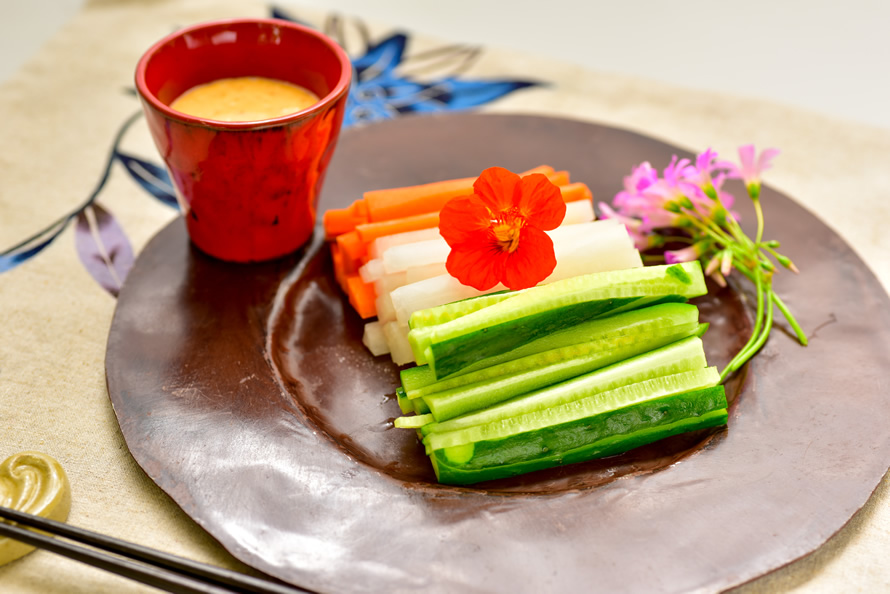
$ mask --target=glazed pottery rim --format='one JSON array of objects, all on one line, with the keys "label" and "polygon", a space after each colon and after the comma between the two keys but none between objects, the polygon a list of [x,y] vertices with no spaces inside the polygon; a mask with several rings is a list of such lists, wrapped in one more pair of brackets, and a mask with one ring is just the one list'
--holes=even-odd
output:
[{"label": "glazed pottery rim", "polygon": [[[143,100],[166,117],[192,125],[215,129],[233,131],[247,131],[295,123],[325,110],[347,93],[352,77],[352,66],[348,55],[344,49],[331,38],[312,28],[282,19],[266,18],[238,18],[205,21],[181,28],[158,40],[145,51],[138,61],[135,76],[136,89]],[[156,95],[149,91],[146,80],[146,71],[151,60],[164,46],[188,34],[204,30],[229,28],[252,25],[259,27],[275,27],[293,30],[314,37],[327,46],[343,66],[340,76],[335,86],[315,103],[307,108],[284,116],[260,120],[230,122],[193,116],[173,109],[158,99]]]}]

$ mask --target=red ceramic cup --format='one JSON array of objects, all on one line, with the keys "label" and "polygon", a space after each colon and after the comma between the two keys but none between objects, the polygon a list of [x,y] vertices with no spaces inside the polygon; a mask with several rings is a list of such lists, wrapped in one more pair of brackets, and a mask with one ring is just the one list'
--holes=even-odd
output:
[{"label": "red ceramic cup", "polygon": [[[203,251],[222,260],[241,262],[268,260],[293,252],[306,242],[314,230],[318,195],[341,128],[352,70],[347,54],[335,42],[314,30],[287,21],[268,19],[245,19],[202,23],[176,32],[153,45],[138,62],[135,79],[152,136],[174,183],[192,242]],[[294,83],[314,92],[321,100],[311,108],[286,116],[251,122],[228,122],[202,119],[173,110],[168,106],[180,95],[194,86],[223,78],[246,76],[268,77]]]}]

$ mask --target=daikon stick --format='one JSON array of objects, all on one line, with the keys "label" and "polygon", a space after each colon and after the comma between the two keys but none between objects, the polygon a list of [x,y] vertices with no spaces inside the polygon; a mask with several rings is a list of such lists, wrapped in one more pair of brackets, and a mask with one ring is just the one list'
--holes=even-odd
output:
[{"label": "daikon stick", "polygon": [[451,249],[443,238],[434,239],[396,246],[389,249],[382,256],[383,268],[386,274],[404,271],[409,268],[445,262]]},{"label": "daikon stick", "polygon": [[[406,270],[412,267],[418,267],[439,262],[444,263],[450,250],[443,238],[438,234],[438,228],[403,233],[379,238],[373,242],[369,252],[371,259],[358,270],[364,282],[373,282],[379,279],[382,274],[389,274]],[[566,215],[559,229],[595,220],[591,201],[582,200],[566,203]],[[582,229],[578,232],[586,233],[587,229]],[[617,222],[610,219],[605,219],[611,222]],[[549,233],[559,233],[555,230]]]},{"label": "daikon stick", "polygon": [[383,324],[378,321],[373,321],[365,324],[363,338],[363,343],[374,356],[378,356],[386,354],[390,352],[384,332]]},{"label": "daikon stick", "polygon": [[382,237],[374,240],[368,250],[370,258],[380,258],[385,251],[391,247],[426,240],[440,238],[438,227],[433,227],[414,231],[404,232]]},{"label": "daikon stick", "polygon": [[385,293],[378,296],[375,302],[377,311],[377,317],[379,322],[383,323],[396,320],[396,314],[394,306],[392,302],[391,292]]},{"label": "daikon stick", "polygon": [[580,200],[566,203],[566,213],[561,225],[566,225],[575,224],[593,221],[595,217],[592,201],[586,200]]},{"label": "daikon stick", "polygon": [[[614,221],[606,220],[562,227],[551,232],[557,263],[553,273],[545,282],[595,272],[637,267],[642,265],[639,253],[635,250],[624,226]],[[481,291],[464,285],[449,275],[442,275],[393,289],[391,297],[396,311],[396,318],[400,324],[406,325],[411,314],[415,311],[482,294],[505,290],[504,285],[498,285],[486,291]]]},{"label": "daikon stick", "polygon": [[414,267],[410,268],[405,271],[406,276],[406,280],[405,284],[410,284],[447,273],[444,260],[443,262],[431,264],[424,266]]},{"label": "daikon stick", "polygon": [[383,329],[386,341],[389,347],[390,353],[393,360],[397,365],[403,365],[414,362],[413,352],[407,338],[407,334],[408,330],[407,326],[403,328],[394,320],[383,325]]},{"label": "daikon stick", "polygon": [[359,268],[359,274],[363,282],[368,283],[372,283],[380,279],[385,273],[382,261],[379,259],[371,259]]}]

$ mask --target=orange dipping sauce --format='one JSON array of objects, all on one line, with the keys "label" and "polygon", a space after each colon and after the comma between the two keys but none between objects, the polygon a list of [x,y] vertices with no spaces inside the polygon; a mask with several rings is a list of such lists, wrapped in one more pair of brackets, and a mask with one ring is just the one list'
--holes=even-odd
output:
[{"label": "orange dipping sauce", "polygon": [[170,105],[171,108],[186,114],[205,119],[232,122],[265,120],[284,116],[304,110],[318,102],[319,98],[312,92],[297,85],[279,80],[260,77],[239,77],[221,79],[194,87],[185,92]]}]

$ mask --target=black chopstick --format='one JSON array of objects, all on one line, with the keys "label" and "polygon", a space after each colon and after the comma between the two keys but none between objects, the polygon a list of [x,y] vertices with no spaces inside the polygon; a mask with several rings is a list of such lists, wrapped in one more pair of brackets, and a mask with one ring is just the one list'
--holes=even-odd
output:
[{"label": "black chopstick", "polygon": [[263,578],[255,577],[197,562],[41,517],[0,506],[0,518],[37,529],[62,538],[56,538],[1,521],[0,526],[0,535],[14,539],[170,592],[186,594],[235,592],[281,594],[291,594],[309,591]]}]

